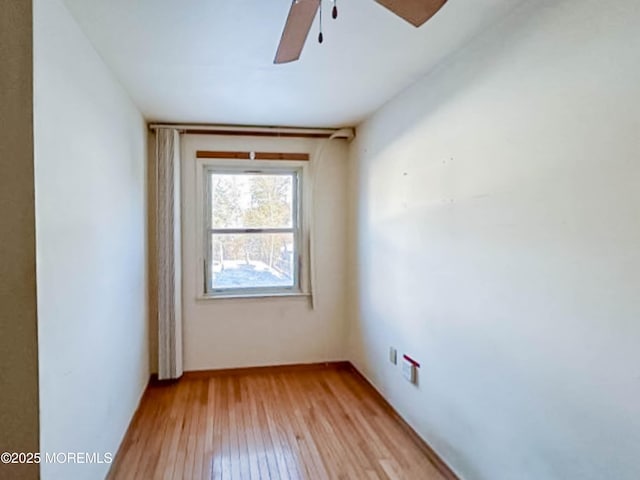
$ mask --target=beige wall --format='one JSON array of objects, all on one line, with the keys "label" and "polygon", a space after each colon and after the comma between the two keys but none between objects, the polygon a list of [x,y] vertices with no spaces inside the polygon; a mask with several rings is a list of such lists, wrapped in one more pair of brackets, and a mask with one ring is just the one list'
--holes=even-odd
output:
[{"label": "beige wall", "polygon": [[[33,172],[32,77],[32,12],[31,1],[17,1],[6,0],[1,2],[0,29],[0,124],[0,203],[2,233],[0,243],[0,385],[0,451],[31,452],[38,451],[39,436],[38,427],[38,370],[35,259],[34,185]],[[0,465],[0,479],[36,479],[39,470],[37,465]]]},{"label": "beige wall", "polygon": [[[47,452],[90,452],[115,454],[149,379],[147,307],[146,242],[146,126],[142,115],[78,26],[61,0],[38,0],[34,2],[35,156],[39,356],[40,366],[40,449]],[[41,465],[42,479],[94,480],[105,477],[109,464],[49,464]]]},{"label": "beige wall", "polygon": [[344,140],[333,140],[324,150],[322,165],[318,172],[318,183],[315,196],[317,228],[315,238],[318,255],[317,298],[316,308],[312,311],[308,297],[252,299],[197,299],[198,291],[197,265],[202,255],[196,248],[197,191],[195,150],[200,149],[219,150],[290,151],[315,153],[319,140],[187,135],[183,137],[182,150],[183,292],[183,309],[185,370],[194,370],[341,360],[346,359],[346,277],[344,268],[346,261],[346,199],[347,145]]},{"label": "beige wall", "polygon": [[[637,480],[640,476],[640,216],[640,10],[637,0],[565,0],[525,2],[506,19],[388,104],[359,127],[353,150],[353,187],[357,194],[355,280],[357,301],[350,345],[354,361],[418,432],[448,461],[464,480]],[[418,388],[408,384],[387,357],[391,344],[421,362]]]}]

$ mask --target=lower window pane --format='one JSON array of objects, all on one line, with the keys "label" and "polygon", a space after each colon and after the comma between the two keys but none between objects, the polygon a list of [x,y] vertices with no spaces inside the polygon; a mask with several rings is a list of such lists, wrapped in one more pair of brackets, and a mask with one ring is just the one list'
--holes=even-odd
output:
[{"label": "lower window pane", "polygon": [[290,233],[280,234],[212,234],[211,241],[211,289],[215,290],[222,289],[268,288],[278,287],[289,288],[294,287],[294,235]]}]

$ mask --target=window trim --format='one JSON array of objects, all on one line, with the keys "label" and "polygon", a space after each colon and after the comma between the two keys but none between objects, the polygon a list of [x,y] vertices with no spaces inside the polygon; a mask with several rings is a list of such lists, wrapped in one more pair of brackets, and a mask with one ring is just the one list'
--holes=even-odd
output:
[{"label": "window trim", "polygon": [[[305,297],[309,295],[305,290],[307,284],[306,279],[308,262],[305,241],[307,234],[304,218],[304,188],[307,162],[289,161],[284,165],[279,161],[267,161],[227,159],[206,160],[197,159],[199,164],[198,172],[198,200],[200,204],[199,235],[198,249],[199,259],[197,272],[199,285],[197,299],[216,299]],[[209,273],[212,266],[211,249],[211,235],[216,230],[225,230],[225,233],[294,233],[294,279],[292,287],[259,287],[214,289],[210,288],[211,278]],[[211,224],[211,173],[234,174],[283,174],[292,175],[294,184],[292,204],[293,228],[233,229],[214,229]]]}]

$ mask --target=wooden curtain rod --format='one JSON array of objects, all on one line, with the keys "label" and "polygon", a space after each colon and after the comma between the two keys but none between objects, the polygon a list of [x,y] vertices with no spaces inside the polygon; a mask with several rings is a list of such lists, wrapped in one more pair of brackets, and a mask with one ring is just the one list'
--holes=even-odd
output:
[{"label": "wooden curtain rod", "polygon": [[196,158],[207,159],[235,159],[258,160],[275,160],[298,161],[309,161],[309,153],[287,153],[265,152],[221,151],[208,151],[198,150],[196,153]]},{"label": "wooden curtain rod", "polygon": [[186,129],[181,131],[187,134],[210,135],[235,136],[273,137],[284,138],[329,138],[332,133],[304,132],[279,132],[257,131],[237,131],[215,130]]},{"label": "wooden curtain rod", "polygon": [[150,130],[156,130],[162,128],[173,128],[178,130],[182,133],[189,134],[212,135],[235,136],[277,137],[284,138],[328,138],[332,136],[339,138],[350,140],[354,138],[354,132],[352,128],[335,129],[327,128],[311,128],[277,127],[241,126],[211,125],[185,124],[149,124]]}]

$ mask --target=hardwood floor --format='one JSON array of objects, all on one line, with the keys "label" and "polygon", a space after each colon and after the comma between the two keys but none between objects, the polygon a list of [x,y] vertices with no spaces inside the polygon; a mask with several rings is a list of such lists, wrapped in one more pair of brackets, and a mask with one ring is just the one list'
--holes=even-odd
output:
[{"label": "hardwood floor", "polygon": [[441,480],[452,477],[440,473],[429,459],[427,450],[412,436],[370,385],[349,367],[333,367],[286,371],[268,369],[214,375],[194,374],[170,384],[152,383],[147,390],[111,469],[108,479],[215,479],[232,480],[307,479],[312,480],[335,479],[392,479]]}]

